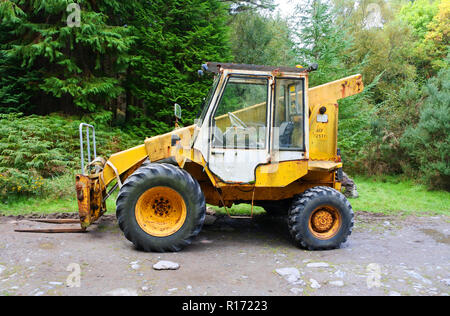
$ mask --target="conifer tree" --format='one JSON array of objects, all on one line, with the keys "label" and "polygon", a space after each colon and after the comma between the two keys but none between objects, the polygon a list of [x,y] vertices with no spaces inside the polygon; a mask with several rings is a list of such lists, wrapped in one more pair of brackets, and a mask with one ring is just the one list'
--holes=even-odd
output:
[{"label": "conifer tree", "polygon": [[341,27],[344,25],[338,25],[333,11],[333,7],[329,1],[325,0],[308,0],[307,2],[298,5],[291,19],[291,23],[294,30],[297,44],[296,50],[299,61],[304,66],[313,63],[319,63],[319,70],[311,76],[311,84],[316,85],[325,83],[342,77],[351,74],[354,70],[349,67],[345,62],[347,51],[352,47],[352,39],[348,33]]},{"label": "conifer tree", "polygon": [[293,43],[290,37],[290,31],[287,22],[280,17],[263,16],[255,12],[249,11],[240,13],[234,18],[231,24],[232,32],[231,40],[234,62],[238,63],[282,66],[295,66],[295,59],[293,47]]},{"label": "conifer tree", "polygon": [[128,119],[136,125],[151,128],[152,134],[159,134],[168,131],[173,128],[173,103],[181,104],[183,111],[183,123],[190,124],[195,120],[203,100],[211,84],[209,77],[199,78],[197,72],[205,61],[230,61],[230,50],[228,29],[227,25],[228,17],[227,7],[218,0],[155,0],[150,2],[141,0],[141,6],[134,11],[133,32],[138,38],[133,54],[139,57],[130,70],[128,86],[135,99],[129,108]]},{"label": "conifer tree", "polygon": [[222,2],[227,4],[229,9],[230,14],[237,14],[241,12],[250,11],[252,11],[264,9],[273,10],[275,7],[274,0],[219,0]]},{"label": "conifer tree", "polygon": [[[134,39],[126,27],[108,25],[108,17],[101,12],[110,4],[120,2],[109,0],[95,2],[84,0],[76,1],[81,7],[81,27],[72,27],[68,25],[68,5],[74,2],[72,0],[5,0],[0,2],[0,14],[2,35],[1,42],[0,72],[16,78],[17,84],[7,78],[1,81],[9,80],[2,88],[0,96],[1,111],[9,112],[14,109],[21,111],[24,105],[31,104],[38,113],[47,113],[51,111],[75,112],[79,110],[92,111],[113,106],[112,101],[123,91],[118,74],[125,71],[129,60],[128,51]],[[22,97],[14,95],[19,88],[29,93]],[[29,113],[30,108],[24,110]]]},{"label": "conifer tree", "polygon": [[444,61],[446,64],[439,72],[437,76],[429,79],[425,87],[425,92],[427,96],[425,103],[420,112],[420,119],[417,125],[409,127],[405,132],[400,142],[404,150],[411,158],[412,162],[410,166],[413,170],[408,170],[416,175],[420,173],[431,188],[441,188],[450,191],[450,54]]}]

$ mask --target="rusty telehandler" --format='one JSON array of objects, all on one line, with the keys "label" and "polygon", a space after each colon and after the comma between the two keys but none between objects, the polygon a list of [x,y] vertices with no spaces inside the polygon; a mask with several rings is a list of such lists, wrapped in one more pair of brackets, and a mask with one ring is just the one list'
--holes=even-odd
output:
[{"label": "rusty telehandler", "polygon": [[[178,251],[190,244],[193,238],[198,235],[204,222],[207,204],[222,207],[230,207],[234,204],[245,203],[262,207],[269,213],[281,212],[286,214],[291,235],[297,246],[311,250],[323,250],[338,248],[352,232],[354,214],[350,204],[341,192],[342,164],[337,144],[338,118],[338,100],[360,93],[364,90],[361,74],[309,89],[308,76],[317,66],[291,68],[219,63],[207,63],[199,73],[211,72],[215,79],[211,90],[205,101],[203,111],[194,125],[176,129],[170,133],[146,139],[143,145],[113,155],[106,161],[96,155],[95,131],[91,125],[80,125],[80,136],[83,173],[76,176],[76,190],[82,229],[86,229],[106,212],[106,199],[119,187],[116,213],[119,225],[126,238],[139,249],[159,252]],[[176,116],[180,117],[180,107],[176,105]],[[86,148],[88,156],[82,156]],[[91,158],[92,140],[94,150]]]}]

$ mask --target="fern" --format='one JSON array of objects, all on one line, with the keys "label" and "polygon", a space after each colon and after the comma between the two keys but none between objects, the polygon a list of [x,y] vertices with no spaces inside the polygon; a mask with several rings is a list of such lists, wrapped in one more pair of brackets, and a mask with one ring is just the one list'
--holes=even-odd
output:
[{"label": "fern", "polygon": [[[35,115],[27,116],[20,114],[0,114],[0,198],[13,194],[42,194],[43,185],[38,186],[36,183],[44,182],[48,179],[70,173],[74,170],[79,170],[80,164],[80,153],[78,127],[82,120],[67,118],[56,115],[52,115],[44,117]],[[107,127],[112,115],[108,112],[99,112],[101,113],[82,119],[94,123],[97,129],[98,154],[107,158],[113,153],[130,148],[141,142],[141,138],[132,137],[120,130]]]}]

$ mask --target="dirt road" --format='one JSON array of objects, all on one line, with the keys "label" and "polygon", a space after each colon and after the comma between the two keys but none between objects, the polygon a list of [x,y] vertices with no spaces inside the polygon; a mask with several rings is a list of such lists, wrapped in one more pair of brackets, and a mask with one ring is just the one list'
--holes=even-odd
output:
[{"label": "dirt road", "polygon": [[[152,295],[306,295],[450,295],[450,218],[442,216],[436,217],[391,217],[358,212],[353,235],[341,249],[323,252],[309,252],[298,249],[291,242],[283,219],[264,216],[251,220],[233,220],[226,218],[208,218],[209,223],[191,247],[179,253],[161,254],[139,252],[125,239],[112,218],[107,218],[84,234],[51,235],[15,233],[15,227],[37,226],[13,217],[0,217],[0,295],[103,295],[107,294]],[[168,260],[180,264],[180,269],[169,271],[155,271],[152,266],[160,260]]]}]

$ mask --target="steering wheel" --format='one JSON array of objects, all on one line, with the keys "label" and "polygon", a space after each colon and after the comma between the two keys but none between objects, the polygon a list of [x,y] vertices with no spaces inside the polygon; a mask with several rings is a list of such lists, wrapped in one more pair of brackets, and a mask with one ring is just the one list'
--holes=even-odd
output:
[{"label": "steering wheel", "polygon": [[245,129],[249,127],[240,119],[234,114],[230,112],[228,112],[228,115],[233,127],[240,127]]}]

